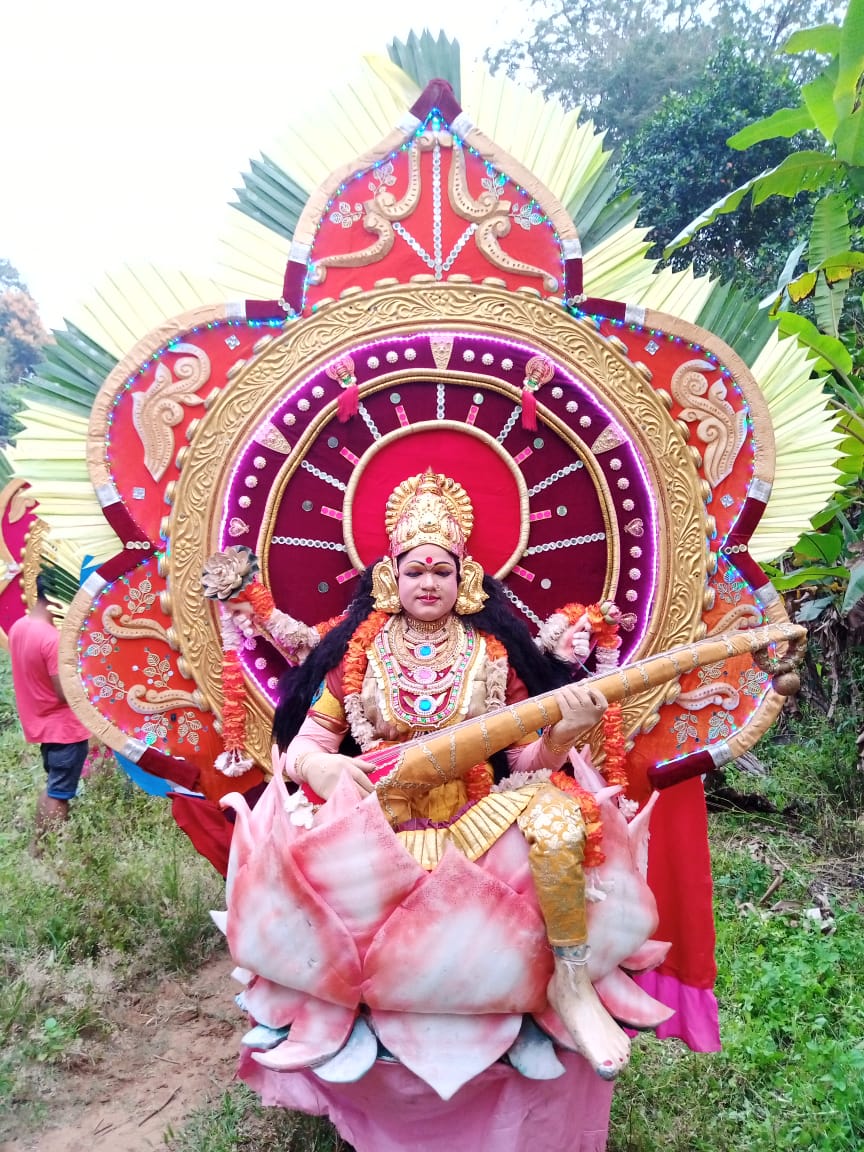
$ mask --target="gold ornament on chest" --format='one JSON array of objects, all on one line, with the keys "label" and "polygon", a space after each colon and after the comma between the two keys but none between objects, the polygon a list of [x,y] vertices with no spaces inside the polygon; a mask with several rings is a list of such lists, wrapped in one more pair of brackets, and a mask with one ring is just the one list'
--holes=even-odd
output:
[{"label": "gold ornament on chest", "polygon": [[471,673],[478,650],[477,634],[465,629],[457,617],[450,615],[442,621],[426,622],[413,620],[400,614],[378,636],[370,656],[380,691],[385,715],[412,728],[437,728],[463,711],[473,677]]}]

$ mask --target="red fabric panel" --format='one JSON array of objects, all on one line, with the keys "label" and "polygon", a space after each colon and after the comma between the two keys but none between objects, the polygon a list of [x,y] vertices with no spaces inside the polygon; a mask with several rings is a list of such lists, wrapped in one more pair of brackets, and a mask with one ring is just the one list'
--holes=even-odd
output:
[{"label": "red fabric panel", "polygon": [[362,560],[367,564],[387,554],[389,541],[384,530],[384,511],[387,500],[398,483],[430,466],[462,484],[470,497],[474,511],[474,527],[469,540],[469,552],[492,574],[505,564],[518,544],[521,522],[519,492],[512,473],[496,453],[472,435],[462,435],[448,428],[413,432],[407,428],[404,438],[395,442],[369,462],[358,484],[354,497],[354,539]]},{"label": "red fabric panel", "polygon": [[169,793],[172,804],[172,814],[177,824],[188,837],[199,854],[205,857],[224,878],[227,874],[228,858],[233,827],[218,806],[203,798],[174,793]]},{"label": "red fabric panel", "polygon": [[199,778],[199,768],[184,758],[169,756],[153,748],[148,748],[137,762],[140,768],[162,779],[169,780],[184,787],[192,788],[196,786]]},{"label": "red fabric panel", "polygon": [[648,779],[653,788],[662,790],[714,770],[714,762],[707,751],[702,750],[683,757],[676,761],[657,767],[648,769]]},{"label": "red fabric panel", "polygon": [[701,779],[693,779],[661,793],[651,819],[648,879],[657,899],[660,922],[655,938],[674,942],[666,960],[659,968],[660,972],[676,976],[682,982],[696,988],[712,988],[716,973],[711,870],[707,834],[707,815]]}]

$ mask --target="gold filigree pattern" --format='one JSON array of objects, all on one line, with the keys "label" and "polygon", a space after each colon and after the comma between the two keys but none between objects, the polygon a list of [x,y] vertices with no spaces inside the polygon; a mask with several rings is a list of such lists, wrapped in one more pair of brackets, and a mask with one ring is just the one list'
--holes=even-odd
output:
[{"label": "gold filigree pattern", "polygon": [[487,190],[475,198],[469,192],[464,152],[458,141],[454,141],[448,185],[448,192],[451,206],[456,214],[476,226],[474,237],[477,249],[494,267],[513,274],[541,278],[546,291],[553,292],[559,288],[558,280],[545,270],[509,256],[500,246],[499,239],[508,236],[512,225],[510,217],[511,202],[497,197],[494,193]]},{"label": "gold filigree pattern", "polygon": [[415,141],[408,150],[409,169],[408,186],[404,195],[399,200],[382,185],[371,199],[363,204],[364,216],[362,225],[365,231],[376,234],[378,238],[373,244],[359,251],[328,255],[314,261],[309,277],[310,283],[318,285],[325,281],[328,267],[341,268],[366,267],[383,259],[392,249],[395,238],[393,223],[405,219],[415,211],[420,199],[422,188],[420,177],[420,143]]},{"label": "gold filigree pattern", "polygon": [[721,378],[710,384],[704,371],[718,372],[718,366],[708,361],[692,360],[680,366],[672,376],[671,387],[672,396],[683,407],[677,418],[687,423],[697,422],[696,433],[703,446],[703,471],[708,481],[714,488],[731,473],[746,436],[746,411],[736,411],[726,399],[727,389]]},{"label": "gold filigree pattern", "polygon": [[175,689],[162,691],[137,683],[128,689],[126,699],[129,706],[138,714],[148,715],[187,708],[203,709],[204,705],[201,697],[197,691],[189,692]]},{"label": "gold filigree pattern", "polygon": [[120,605],[114,604],[107,607],[102,614],[102,626],[106,633],[118,639],[132,639],[145,638],[158,640],[167,643],[168,639],[167,629],[159,622],[150,618],[131,615],[125,612]]},{"label": "gold filigree pattern", "polygon": [[21,562],[21,580],[24,598],[28,609],[36,603],[36,579],[40,572],[49,533],[48,525],[38,517],[31,526],[27,534]]},{"label": "gold filigree pattern", "polygon": [[197,390],[210,379],[210,362],[203,350],[193,344],[181,343],[172,347],[172,352],[184,354],[174,364],[173,373],[164,360],[157,364],[153,383],[146,391],[133,393],[133,423],[144,449],[144,463],[154,480],[161,481],[175,451],[173,430],[183,419],[182,407],[203,404],[203,398],[197,395]]}]

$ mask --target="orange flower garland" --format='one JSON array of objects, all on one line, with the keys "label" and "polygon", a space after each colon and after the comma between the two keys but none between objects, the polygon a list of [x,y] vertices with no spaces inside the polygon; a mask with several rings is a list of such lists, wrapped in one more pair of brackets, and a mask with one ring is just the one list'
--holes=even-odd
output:
[{"label": "orange flower garland", "polygon": [[496,661],[502,659],[506,659],[507,654],[503,644],[495,637],[486,633],[481,633],[486,645],[487,656],[490,661]]},{"label": "orange flower garland", "polygon": [[390,618],[388,613],[376,609],[359,625],[352,635],[348,645],[344,661],[343,686],[344,696],[348,696],[360,693],[368,664],[368,650],[376,637]]},{"label": "orange flower garland", "polygon": [[[626,745],[623,734],[623,718],[620,702],[609,705],[603,717],[603,727],[605,758],[600,770],[609,785],[619,785],[625,789],[629,781],[626,767]],[[592,638],[596,638],[596,647],[612,651],[620,647],[619,626],[611,600],[586,606],[577,602],[570,603],[555,612],[566,617],[568,625],[573,625],[586,615],[590,625]]]},{"label": "orange flower garland", "polygon": [[235,752],[243,754],[245,739],[245,690],[242,667],[238,653],[232,649],[226,649],[223,654],[222,671],[223,702],[222,719],[222,733],[225,749],[229,754]]},{"label": "orange flower garland", "polygon": [[603,725],[605,758],[600,770],[609,785],[619,785],[626,789],[629,779],[626,767],[626,746],[623,734],[623,725],[621,705],[617,702],[609,705],[603,717]]},{"label": "orange flower garland", "polygon": [[275,610],[274,600],[269,590],[257,580],[252,580],[236,598],[242,601],[249,601],[256,615],[263,621],[268,620]]}]

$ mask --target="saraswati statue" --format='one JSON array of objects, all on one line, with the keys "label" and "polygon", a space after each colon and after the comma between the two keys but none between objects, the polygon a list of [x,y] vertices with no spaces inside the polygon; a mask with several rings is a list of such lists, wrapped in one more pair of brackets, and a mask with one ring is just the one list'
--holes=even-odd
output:
[{"label": "saraswati statue", "polygon": [[[697,1051],[719,1047],[703,774],[742,753],[769,727],[795,683],[801,637],[753,556],[752,541],[772,491],[775,451],[770,407],[747,362],[695,321],[712,289],[686,273],[604,279],[603,245],[624,243],[614,228],[583,253],[573,180],[537,159],[542,176],[480,130],[443,79],[423,86],[379,60],[355,134],[368,142],[303,193],[270,160],[257,164],[246,206],[247,255],[232,282],[261,286],[236,305],[198,303],[171,319],[140,303],[153,325],[129,351],[106,315],[99,339],[118,355],[94,401],[87,436],[88,470],[113,542],[69,608],[61,639],[65,694],[90,729],[144,771],[170,781],[176,821],[227,879],[226,910],[213,914],[227,936],[249,1021],[240,1074],[268,1103],[328,1115],[359,1152],[493,1147],[500,1152],[605,1148],[612,1089],[638,1029],[680,1038]],[[469,104],[521,152],[511,88],[487,77]],[[771,344],[760,375],[808,375]],[[290,231],[266,232],[267,214],[297,201]],[[368,138],[373,106],[396,124],[378,144]],[[815,390],[805,404],[808,428],[826,425]],[[555,132],[576,130],[562,113]]]}]

